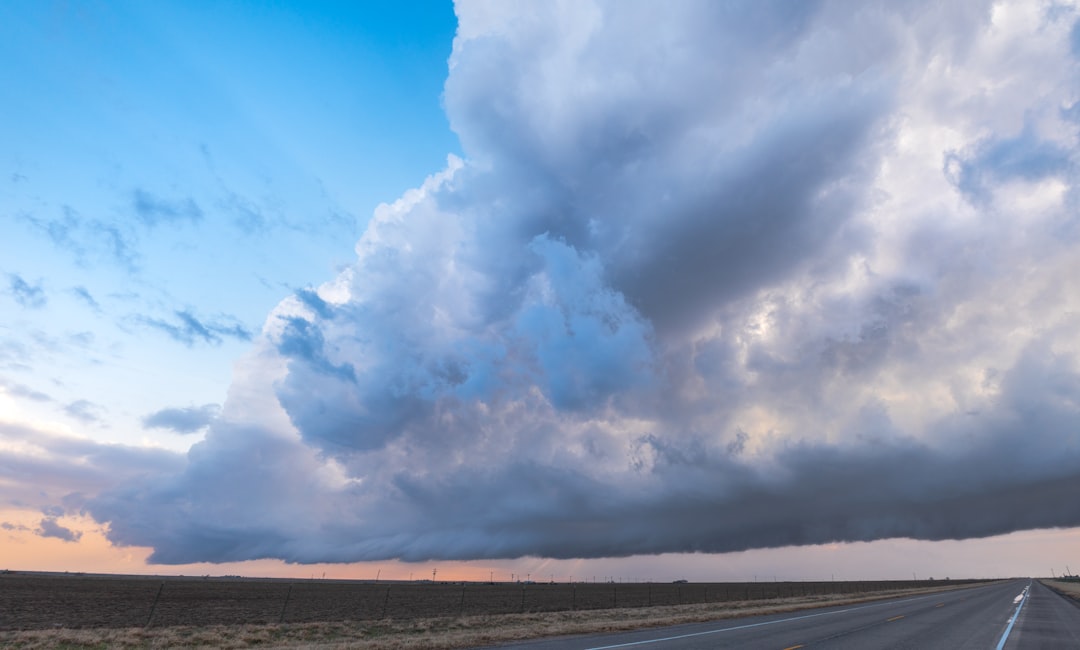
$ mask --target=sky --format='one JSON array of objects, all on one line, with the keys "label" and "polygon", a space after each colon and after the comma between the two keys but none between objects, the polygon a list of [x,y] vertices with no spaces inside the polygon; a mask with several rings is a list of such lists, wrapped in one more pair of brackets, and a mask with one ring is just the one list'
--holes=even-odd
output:
[{"label": "sky", "polygon": [[0,248],[0,556],[9,569],[374,578],[528,576],[641,580],[886,579],[1044,575],[1080,566],[1080,224],[1076,167],[1080,126],[1080,7],[1070,2],[601,2],[462,2],[450,3],[7,3],[0,12]]}]

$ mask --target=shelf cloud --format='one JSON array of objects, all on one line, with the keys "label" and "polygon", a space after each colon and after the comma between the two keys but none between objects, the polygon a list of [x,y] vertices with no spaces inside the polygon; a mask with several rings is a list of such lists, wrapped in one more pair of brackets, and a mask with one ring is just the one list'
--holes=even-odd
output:
[{"label": "shelf cloud", "polygon": [[[281,558],[290,562],[613,556],[673,552],[709,552],[883,538],[958,539],[1080,523],[1080,292],[1080,223],[1077,219],[1077,8],[1037,3],[843,3],[589,2],[516,4],[463,1],[443,101],[465,153],[392,204],[379,206],[356,246],[357,260],[324,285],[299,291],[276,306],[242,361],[221,411],[166,410],[150,418],[179,430],[207,424],[206,436],[167,472],[133,475],[81,503],[117,544],[152,546],[154,563]],[[181,324],[150,323],[186,343],[248,337],[243,329],[177,314]],[[142,209],[147,222],[198,218],[189,204],[154,200]]]}]

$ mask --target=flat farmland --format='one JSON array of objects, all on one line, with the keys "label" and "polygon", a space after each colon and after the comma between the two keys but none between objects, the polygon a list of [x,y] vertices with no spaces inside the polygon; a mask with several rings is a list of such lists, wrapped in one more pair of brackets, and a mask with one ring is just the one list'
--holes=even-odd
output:
[{"label": "flat farmland", "polygon": [[573,583],[532,584],[510,583],[395,582],[179,577],[99,576],[10,572],[0,575],[0,631],[195,626],[304,624],[327,622],[400,620],[645,608],[723,603],[829,599],[917,589],[962,586],[976,581],[786,582],[724,583]]}]

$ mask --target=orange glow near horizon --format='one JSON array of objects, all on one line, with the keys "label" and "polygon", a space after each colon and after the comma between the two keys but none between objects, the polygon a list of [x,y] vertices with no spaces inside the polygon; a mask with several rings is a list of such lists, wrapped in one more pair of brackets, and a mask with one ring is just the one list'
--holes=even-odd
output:
[{"label": "orange glow near horizon", "polygon": [[530,557],[513,560],[404,562],[394,561],[345,563],[291,564],[275,558],[240,562],[169,565],[148,563],[152,549],[144,547],[118,547],[107,541],[105,527],[87,517],[62,517],[56,522],[80,535],[76,542],[40,536],[41,513],[28,510],[0,510],[0,570],[101,573],[147,575],[235,575],[272,578],[378,580],[432,580],[445,581],[532,580],[537,582],[596,581],[614,580],[666,582],[679,577],[699,581],[907,579],[914,574],[917,578],[1040,576],[1063,573],[1067,564],[1080,565],[1074,550],[1080,547],[1080,529],[1026,531],[978,540],[929,542],[906,539],[755,550],[716,555],[672,554],[644,557],[556,560]]}]

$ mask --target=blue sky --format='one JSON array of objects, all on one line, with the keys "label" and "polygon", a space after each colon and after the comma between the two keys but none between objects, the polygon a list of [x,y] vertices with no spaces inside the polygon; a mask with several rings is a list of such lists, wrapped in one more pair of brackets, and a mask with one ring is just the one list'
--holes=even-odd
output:
[{"label": "blue sky", "polygon": [[401,577],[440,562],[440,575],[486,577],[489,571],[731,580],[780,571],[787,578],[957,576],[1046,574],[1078,544],[1080,368],[1078,179],[1078,10],[1074,3],[972,1],[911,4],[646,2],[503,3],[462,0],[454,5],[201,3],[5,4],[0,15],[0,86],[8,89],[0,117],[0,377],[0,535],[4,556],[29,568],[307,575],[308,570]]},{"label": "blue sky", "polygon": [[[394,3],[328,3],[299,6],[202,3],[5,4],[2,27],[3,85],[8,88],[0,137],[4,143],[3,211],[4,347],[8,378],[53,398],[33,411],[95,429],[94,435],[128,443],[149,434],[159,444],[190,445],[143,431],[138,419],[161,408],[221,402],[232,366],[271,308],[289,292],[321,280],[353,257],[352,247],[376,204],[392,200],[459,149],[439,102],[456,21],[448,3],[401,7]],[[65,407],[86,402],[74,419]],[[16,286],[34,293],[28,303]]]}]

